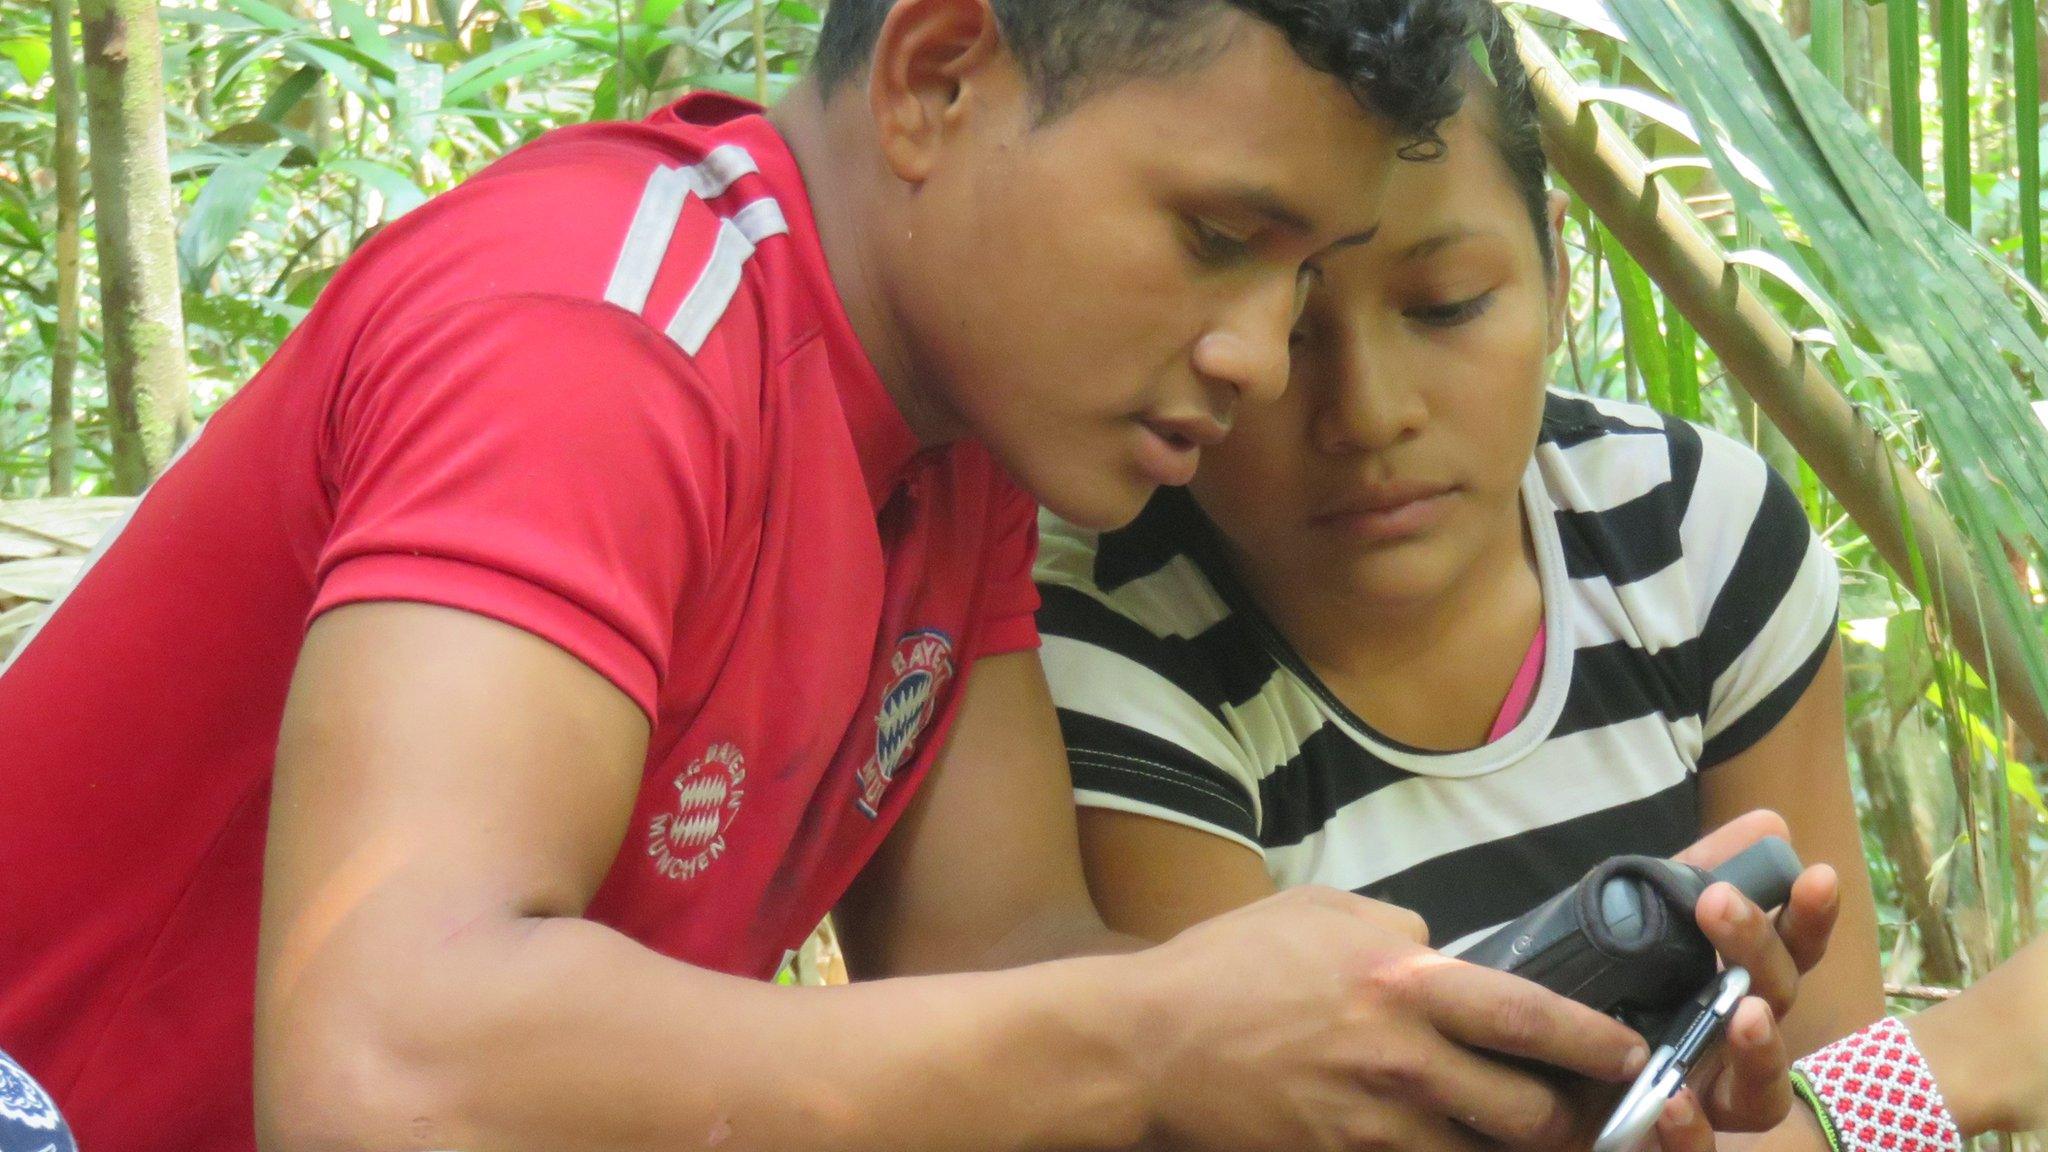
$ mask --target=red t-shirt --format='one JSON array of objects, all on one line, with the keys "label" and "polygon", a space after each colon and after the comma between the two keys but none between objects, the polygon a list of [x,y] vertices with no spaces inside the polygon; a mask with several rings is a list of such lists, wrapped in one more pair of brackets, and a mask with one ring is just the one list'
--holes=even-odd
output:
[{"label": "red t-shirt", "polygon": [[838,899],[899,816],[940,744],[973,658],[1034,646],[1033,506],[975,442],[922,452],[855,339],[829,277],[800,174],[785,144],[750,104],[706,94],[643,122],[555,131],[394,224],[350,261],[271,363],[214,417],[0,678],[0,1044],[48,1086],[92,1151],[252,1149],[252,993],[263,841],[274,752],[288,681],[308,621],[338,604],[391,599],[451,606],[515,624],[573,653],[630,695],[653,724],[642,789],[622,850],[587,913],[672,958],[765,979]]}]

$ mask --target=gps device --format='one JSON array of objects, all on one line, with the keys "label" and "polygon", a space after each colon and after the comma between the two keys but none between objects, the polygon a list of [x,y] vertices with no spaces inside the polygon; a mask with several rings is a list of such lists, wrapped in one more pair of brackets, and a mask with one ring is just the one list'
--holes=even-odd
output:
[{"label": "gps device", "polygon": [[1716,982],[1717,954],[1697,924],[1694,911],[1700,896],[1710,884],[1726,880],[1766,911],[1784,903],[1802,867],[1796,853],[1783,839],[1767,837],[1710,872],[1657,857],[1616,856],[1593,868],[1580,882],[1457,954],[1461,960],[1519,974],[1565,996],[1621,1019],[1647,1037],[1661,1034],[1673,1012]]},{"label": "gps device", "polygon": [[1738,967],[1724,970],[1677,1013],[1642,1071],[1622,1098],[1592,1145],[1592,1152],[1636,1152],[1646,1142],[1665,1104],[1683,1085],[1690,1072],[1727,1027],[1727,1023],[1751,984],[1747,971]]}]

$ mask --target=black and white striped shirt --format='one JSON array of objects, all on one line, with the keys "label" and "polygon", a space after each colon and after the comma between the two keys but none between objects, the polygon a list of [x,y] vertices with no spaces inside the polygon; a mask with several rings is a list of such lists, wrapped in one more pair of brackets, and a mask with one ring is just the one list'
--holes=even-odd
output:
[{"label": "black and white striped shirt", "polygon": [[1079,804],[1141,813],[1223,836],[1258,851],[1278,885],[1318,883],[1356,891],[1418,911],[1431,926],[1434,944],[1454,948],[1572,883],[1595,863],[1618,852],[1672,854],[1699,835],[1698,775],[1750,747],[1781,720],[1811,682],[1833,640],[1838,584],[1837,569],[1789,488],[1746,446],[1642,407],[1552,392],[1522,489],[1543,595],[1547,637],[1541,680],[1524,719],[1497,742],[1448,754],[1410,748],[1374,730],[1336,698],[1284,641],[1227,568],[1213,527],[1183,490],[1163,490],[1129,528],[1097,535],[1044,515],[1039,570],[1044,661],[1064,731]]}]

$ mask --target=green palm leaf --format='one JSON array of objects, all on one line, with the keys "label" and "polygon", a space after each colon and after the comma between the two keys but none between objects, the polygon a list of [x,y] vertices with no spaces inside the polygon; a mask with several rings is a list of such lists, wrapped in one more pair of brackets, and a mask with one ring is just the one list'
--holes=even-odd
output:
[{"label": "green palm leaf", "polygon": [[[1988,265],[1995,258],[1942,215],[1866,122],[1771,17],[1744,0],[1610,0],[1610,9],[1629,36],[1632,52],[1704,129],[1699,136],[1746,224],[1809,283],[1824,283],[1888,361],[1899,385],[1920,411],[1943,466],[1942,494],[1968,539],[2010,625],[2025,639],[2027,673],[2037,694],[2048,701],[2048,654],[2040,618],[2006,567],[2005,545],[2038,548],[2048,540],[2048,436],[2029,408],[2029,382],[2048,381],[2048,354],[2023,314],[2011,304]],[[1765,173],[1774,200],[1809,243],[1795,243],[1764,193],[1738,169],[1730,148]]]}]

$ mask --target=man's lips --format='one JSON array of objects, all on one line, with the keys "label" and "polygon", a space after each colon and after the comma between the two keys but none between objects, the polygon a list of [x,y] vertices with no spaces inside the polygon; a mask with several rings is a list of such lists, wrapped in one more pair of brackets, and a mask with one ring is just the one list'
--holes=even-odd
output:
[{"label": "man's lips", "polygon": [[1206,414],[1175,417],[1147,417],[1139,419],[1142,425],[1163,440],[1177,447],[1204,446],[1220,443],[1230,430],[1227,423]]},{"label": "man's lips", "polygon": [[1209,416],[1140,418],[1139,466],[1148,479],[1161,486],[1184,486],[1193,479],[1199,462],[1201,446],[1219,443],[1227,433],[1229,426]]}]

